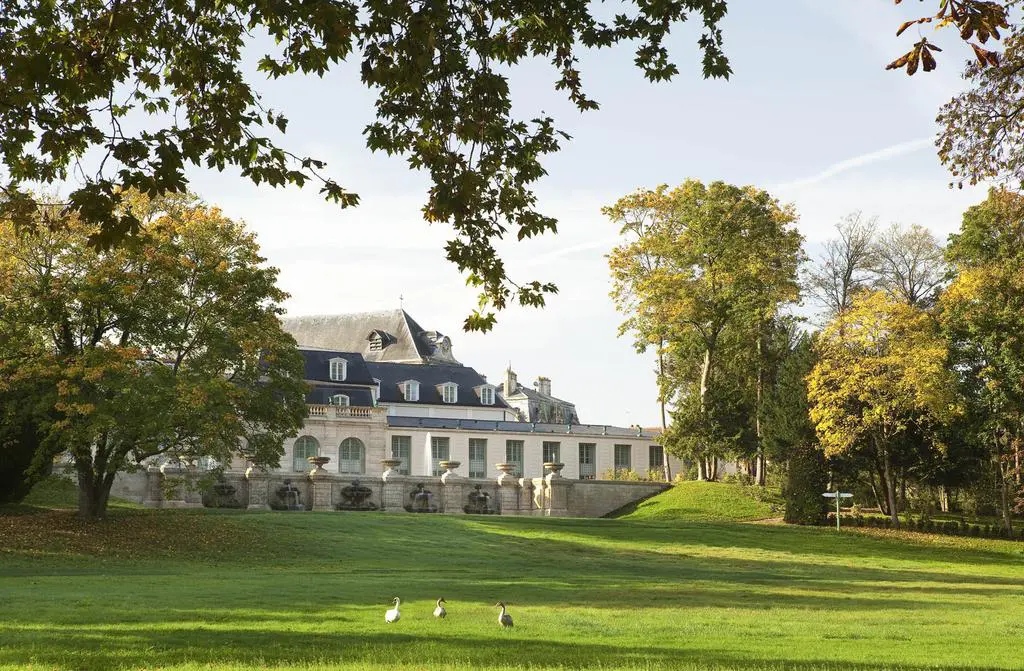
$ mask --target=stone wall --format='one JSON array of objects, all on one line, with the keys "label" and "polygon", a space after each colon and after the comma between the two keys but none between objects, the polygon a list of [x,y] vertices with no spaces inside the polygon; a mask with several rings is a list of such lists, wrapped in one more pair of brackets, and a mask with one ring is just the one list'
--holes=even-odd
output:
[{"label": "stone wall", "polygon": [[380,476],[362,478],[337,474],[318,468],[307,474],[280,474],[251,470],[245,473],[228,471],[212,490],[198,491],[191,472],[166,468],[152,468],[138,475],[147,478],[143,502],[150,507],[191,507],[200,506],[246,508],[252,510],[314,510],[318,511],[351,510],[398,512],[573,517],[601,517],[629,503],[647,498],[667,488],[664,483],[570,480],[553,473],[541,478],[517,478],[505,472],[498,479],[469,479],[450,470],[440,477],[426,476],[403,476],[390,469]]}]

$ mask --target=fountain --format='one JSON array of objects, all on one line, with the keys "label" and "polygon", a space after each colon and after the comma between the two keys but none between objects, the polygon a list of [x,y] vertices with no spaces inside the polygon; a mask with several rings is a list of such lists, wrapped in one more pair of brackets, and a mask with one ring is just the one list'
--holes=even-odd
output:
[{"label": "fountain", "polygon": [[283,481],[282,486],[275,490],[277,501],[271,503],[271,507],[276,510],[304,511],[305,507],[301,502],[300,490],[292,484],[291,480],[287,479]]},{"label": "fountain", "polygon": [[358,479],[354,479],[351,484],[341,489],[340,494],[343,500],[334,506],[336,510],[357,511],[368,511],[377,509],[377,505],[369,500],[373,493],[369,487],[362,485]]},{"label": "fountain", "polygon": [[423,483],[417,483],[415,490],[411,492],[409,497],[413,502],[404,507],[407,512],[422,513],[434,513],[438,512],[438,506],[432,502],[433,495],[431,491],[424,489]]},{"label": "fountain", "polygon": [[221,474],[208,492],[203,495],[203,504],[205,507],[218,508],[239,508],[243,507],[236,497],[237,488],[233,485],[227,482]]},{"label": "fountain", "polygon": [[466,514],[496,514],[499,512],[490,505],[490,493],[482,491],[482,485],[476,484],[468,496],[468,504],[463,509]]}]

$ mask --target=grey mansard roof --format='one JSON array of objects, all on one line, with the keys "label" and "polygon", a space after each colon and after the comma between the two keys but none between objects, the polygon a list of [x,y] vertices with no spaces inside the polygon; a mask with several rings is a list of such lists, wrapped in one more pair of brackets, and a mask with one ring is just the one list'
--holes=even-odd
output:
[{"label": "grey mansard roof", "polygon": [[[380,380],[380,391],[379,404],[398,403],[414,405],[446,405],[504,409],[509,407],[495,390],[493,405],[482,405],[477,387],[488,384],[485,378],[472,368],[466,366],[437,364],[426,366],[422,365],[380,362],[367,362],[366,365],[372,377]],[[418,381],[420,386],[419,401],[415,402],[406,401],[400,389],[400,384],[410,380]],[[438,387],[448,382],[452,382],[458,385],[457,403],[452,404],[444,403]]]},{"label": "grey mansard roof", "polygon": [[[294,337],[300,347],[313,347],[360,354],[368,362],[389,362],[423,364],[444,364],[461,365],[452,355],[450,338],[436,331],[425,330],[402,309],[372,312],[294,317],[282,319],[284,329]],[[381,349],[371,351],[371,341],[376,338],[381,341]]]}]

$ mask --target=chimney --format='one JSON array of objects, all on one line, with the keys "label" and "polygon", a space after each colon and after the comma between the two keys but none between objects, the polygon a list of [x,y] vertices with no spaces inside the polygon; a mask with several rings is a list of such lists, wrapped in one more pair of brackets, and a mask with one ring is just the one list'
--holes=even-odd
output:
[{"label": "chimney", "polygon": [[535,386],[538,392],[547,396],[551,396],[551,383],[550,378],[542,376],[537,378],[537,381],[535,382]]},{"label": "chimney", "polygon": [[504,395],[507,396],[515,393],[518,386],[517,377],[509,365],[506,371],[506,377],[504,385]]}]

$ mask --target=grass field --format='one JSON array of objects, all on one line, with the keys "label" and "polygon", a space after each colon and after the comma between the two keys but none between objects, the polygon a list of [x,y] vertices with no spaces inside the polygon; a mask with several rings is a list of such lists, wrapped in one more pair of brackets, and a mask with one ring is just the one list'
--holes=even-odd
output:
[{"label": "grass field", "polygon": [[[21,507],[0,514],[0,667],[90,669],[130,668],[229,669],[255,667],[333,669],[547,668],[826,669],[1021,669],[1024,665],[1024,544],[868,530],[836,531],[724,520],[731,514],[747,518],[746,502],[724,485],[704,485],[704,491],[672,490],[634,513],[670,510],[672,496],[692,503],[726,494],[745,508],[719,508],[714,521],[632,519],[598,520],[434,516],[370,513],[244,513],[116,509],[108,520],[89,526],[66,512]],[[494,602],[505,599],[517,624],[512,631],[499,630]],[[383,614],[393,596],[403,597],[401,622],[385,626]],[[430,613],[437,596],[448,598],[449,619],[435,622]]]}]

